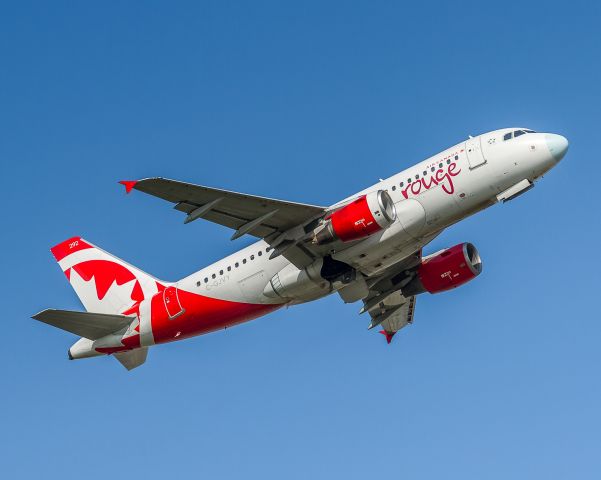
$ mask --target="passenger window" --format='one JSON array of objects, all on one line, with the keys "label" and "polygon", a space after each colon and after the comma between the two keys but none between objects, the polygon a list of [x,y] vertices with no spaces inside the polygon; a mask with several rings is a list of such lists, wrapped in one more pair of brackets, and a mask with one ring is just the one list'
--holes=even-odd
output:
[{"label": "passenger window", "polygon": [[459,158],[459,156],[457,155],[453,158],[457,161]]},{"label": "passenger window", "polygon": [[509,132],[503,136],[503,140],[506,141],[511,139],[512,137],[512,132]]},{"label": "passenger window", "polygon": [[392,191],[396,191],[396,186],[393,185],[392,187]]},{"label": "passenger window", "polygon": [[271,247],[267,247],[265,250],[267,254],[271,249]]},{"label": "passenger window", "polygon": [[250,258],[251,261],[254,260],[255,256],[254,258],[254,255],[251,255]]},{"label": "passenger window", "polygon": [[427,171],[425,171],[427,170],[423,171],[423,176],[427,176]]},{"label": "passenger window", "polygon": [[216,274],[212,274],[211,277],[213,279],[217,278],[216,277]]},{"label": "passenger window", "polygon": [[439,168],[442,168],[443,167],[443,163],[440,163],[439,166]]},{"label": "passenger window", "polygon": [[410,184],[412,180],[410,177],[407,181],[408,184]]},{"label": "passenger window", "polygon": [[419,174],[416,174],[415,177],[416,180],[420,179],[419,178]]},{"label": "passenger window", "polygon": [[220,270],[219,275],[223,275],[224,273],[224,271],[222,270]]},{"label": "passenger window", "polygon": [[243,259],[242,263],[245,264],[246,264],[247,260],[245,259]]},{"label": "passenger window", "polygon": [[237,261],[235,264],[235,268],[238,268],[239,267],[239,263]]},{"label": "passenger window", "polygon": [[228,272],[231,271],[231,266],[228,266],[227,269]]},{"label": "passenger window", "polygon": [[205,277],[204,279],[204,283],[208,283],[208,279],[209,281],[208,277]]},{"label": "passenger window", "polygon": [[435,171],[435,167],[431,167],[431,172],[434,172]]},{"label": "passenger window", "polygon": [[450,164],[451,160],[450,162],[450,159],[447,159],[446,163],[449,164]]},{"label": "passenger window", "polygon": [[258,256],[262,256],[262,251],[260,251],[262,250],[258,251]]},{"label": "passenger window", "polygon": [[402,188],[404,186],[404,182],[400,182],[400,185],[398,185]]},{"label": "passenger window", "polygon": [[201,283],[200,281],[197,281],[197,286],[200,287]]}]

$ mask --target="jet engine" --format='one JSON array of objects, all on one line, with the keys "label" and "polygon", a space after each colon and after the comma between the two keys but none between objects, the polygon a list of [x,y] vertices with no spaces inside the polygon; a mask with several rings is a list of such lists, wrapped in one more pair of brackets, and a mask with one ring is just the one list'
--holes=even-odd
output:
[{"label": "jet engine", "polygon": [[327,254],[324,258],[318,259],[310,265],[302,270],[291,264],[286,266],[272,277],[270,281],[265,287],[263,293],[267,298],[282,298],[297,301],[307,301],[316,299],[355,282],[357,278],[357,273],[355,269],[346,263],[335,260]]},{"label": "jet engine", "polygon": [[437,293],[452,289],[462,285],[473,279],[482,272],[482,264],[480,256],[474,245],[470,243],[462,243],[425,258],[418,268],[415,276],[402,290],[405,297],[425,292]]},{"label": "jet engine", "polygon": [[313,231],[312,243],[319,245],[327,244],[339,240],[343,242],[348,242],[366,237],[390,226],[396,220],[396,209],[390,195],[385,190],[379,190],[362,196],[327,216],[322,224]]},{"label": "jet engine", "polygon": [[280,272],[276,273],[265,287],[263,294],[269,298],[282,298],[306,301],[315,299],[323,296],[331,291],[330,282],[324,279],[320,273],[323,267],[323,259],[319,259],[306,268],[300,270],[292,264],[287,265]]}]

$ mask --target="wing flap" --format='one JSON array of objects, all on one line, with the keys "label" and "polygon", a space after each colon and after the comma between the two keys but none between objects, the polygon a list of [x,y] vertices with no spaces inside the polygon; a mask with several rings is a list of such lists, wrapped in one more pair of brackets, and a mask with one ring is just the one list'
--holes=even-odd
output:
[{"label": "wing flap", "polygon": [[[414,296],[407,298],[403,297],[398,291],[396,301],[405,303],[397,307],[393,306],[389,308],[396,308],[396,311],[380,324],[384,331],[390,333],[395,333],[413,322],[413,317],[415,306],[416,297]],[[390,296],[396,296],[394,294]],[[395,301],[393,298],[391,301]]]},{"label": "wing flap", "polygon": [[[384,329],[380,332],[385,335],[389,344],[394,334],[406,326],[412,323],[413,319],[416,297],[414,296],[408,297],[404,297],[400,291],[396,291],[383,298],[377,305],[373,305],[368,309],[364,309],[369,312],[371,318],[370,329],[379,325]],[[363,304],[367,307],[370,301],[366,299]]]},{"label": "wing flap", "polygon": [[122,329],[126,327],[132,322],[133,318],[129,316],[104,314],[89,312],[82,312],[52,309],[46,309],[31,317],[39,321],[89,339],[95,340]]}]

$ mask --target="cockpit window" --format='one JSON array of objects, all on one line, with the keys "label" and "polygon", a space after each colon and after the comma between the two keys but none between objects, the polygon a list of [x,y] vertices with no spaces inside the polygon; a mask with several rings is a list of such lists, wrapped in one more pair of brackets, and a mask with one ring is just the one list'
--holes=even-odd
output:
[{"label": "cockpit window", "polygon": [[525,134],[532,133],[536,133],[535,131],[527,129],[521,129],[523,130],[518,130],[511,132],[506,133],[503,137],[503,140],[506,141],[520,136]]}]

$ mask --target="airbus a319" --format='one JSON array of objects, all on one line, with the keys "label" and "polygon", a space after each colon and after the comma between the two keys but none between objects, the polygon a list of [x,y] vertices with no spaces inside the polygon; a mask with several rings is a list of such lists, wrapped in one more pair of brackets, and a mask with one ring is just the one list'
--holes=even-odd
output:
[{"label": "airbus a319", "polygon": [[425,293],[435,294],[462,286],[482,273],[482,261],[476,247],[467,241],[425,256],[421,251],[444,229],[473,214],[499,202],[507,202],[530,190],[538,179],[560,162],[569,147],[565,137],[523,128],[507,128],[472,137],[329,207],[265,198],[160,178],[121,182],[128,193],[134,190],[162,198],[185,215],[185,223],[203,219],[234,229],[232,240],[249,234],[259,241],[176,282],[162,281],[113,256],[80,237],[72,237],[50,249],[83,304],[86,312],[46,309],[32,317],[82,337],[67,351],[70,359],[112,355],[129,370],[145,362],[149,347],[223,329],[254,319],[282,307],[313,301],[336,292],[345,303],[362,301],[361,313],[369,317],[369,329],[378,328],[389,344],[398,331],[413,322],[417,295]]}]

